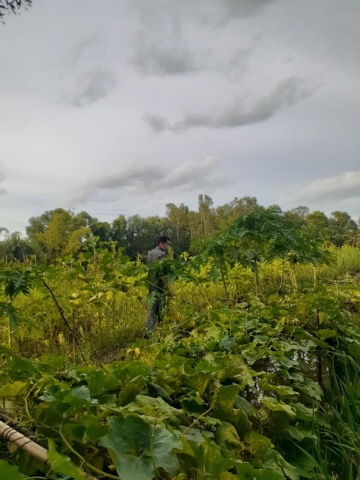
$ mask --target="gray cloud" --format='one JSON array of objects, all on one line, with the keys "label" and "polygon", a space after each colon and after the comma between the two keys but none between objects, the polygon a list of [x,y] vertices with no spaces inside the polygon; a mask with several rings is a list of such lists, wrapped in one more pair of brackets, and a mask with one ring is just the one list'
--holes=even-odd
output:
[{"label": "gray cloud", "polygon": [[230,21],[234,19],[254,16],[277,0],[223,0],[220,2],[217,0],[208,0],[201,2],[195,2],[192,0],[183,0],[180,2],[165,2],[162,0],[154,0],[150,2],[146,0],[131,0],[131,6],[137,9],[141,21],[143,25],[149,28],[162,27],[167,28],[170,26],[180,31],[182,27],[182,20],[185,18],[190,18],[215,26],[222,26]]},{"label": "gray cloud", "polygon": [[[4,169],[1,163],[0,164],[0,184],[6,179],[6,174]],[[6,189],[0,185],[0,194],[1,195],[5,193],[6,193]]]},{"label": "gray cloud", "polygon": [[[210,34],[209,26],[222,27],[232,19],[246,17],[254,14],[275,0],[227,0],[220,2],[213,0],[195,4],[189,0],[184,0],[180,2],[163,2],[163,0],[156,0],[149,2],[142,0],[132,0],[131,5],[137,12],[143,29],[138,33],[135,43],[135,51],[131,58],[131,62],[142,75],[180,75],[196,71],[210,70],[221,71],[244,69],[251,54],[260,45],[258,35],[248,47],[234,49],[234,54],[224,62],[224,51],[217,53],[206,45],[201,53],[198,41],[202,37],[202,33],[206,35]],[[192,43],[190,48],[185,39],[193,38],[194,27],[198,33],[196,43]]]},{"label": "gray cloud", "polygon": [[77,87],[73,94],[64,96],[62,99],[63,102],[77,107],[81,107],[92,104],[99,100],[106,97],[117,84],[116,77],[112,72],[104,70],[99,70],[85,73],[79,78]]},{"label": "gray cloud", "polygon": [[198,193],[199,189],[211,188],[217,188],[230,181],[217,172],[217,163],[212,157],[208,157],[201,161],[188,160],[173,170],[169,167],[165,168],[157,164],[143,165],[128,165],[113,174],[91,179],[82,186],[77,192],[73,193],[68,201],[71,205],[75,205],[85,203],[96,196],[101,192],[112,192],[117,195],[122,194],[130,195],[132,194],[136,195],[153,192],[164,192],[167,190],[175,191],[173,190],[186,191],[193,190]]},{"label": "gray cloud", "polygon": [[220,21],[227,22],[235,18],[239,18],[250,17],[256,14],[267,7],[276,0],[224,0],[221,2],[222,14],[219,18]]},{"label": "gray cloud", "polygon": [[246,70],[249,60],[257,48],[263,44],[261,35],[255,35],[250,44],[245,47],[241,48],[237,48],[234,52],[230,60],[229,65],[230,70],[241,70],[242,72]]},{"label": "gray cloud", "polygon": [[132,62],[142,74],[165,75],[177,75],[187,73],[196,70],[193,55],[191,51],[187,46],[175,39],[170,39],[167,41],[150,37],[143,34],[138,37]]},{"label": "gray cloud", "polygon": [[184,112],[182,118],[172,123],[160,115],[156,114],[149,114],[145,115],[144,120],[154,131],[159,132],[167,130],[180,133],[194,127],[223,128],[235,128],[260,122],[266,121],[282,109],[290,107],[311,96],[319,86],[319,83],[311,83],[301,78],[291,77],[278,83],[269,95],[265,96],[256,102],[249,108],[245,106],[243,99],[235,99],[234,104],[224,109],[215,111],[211,113],[200,114],[191,112]]}]

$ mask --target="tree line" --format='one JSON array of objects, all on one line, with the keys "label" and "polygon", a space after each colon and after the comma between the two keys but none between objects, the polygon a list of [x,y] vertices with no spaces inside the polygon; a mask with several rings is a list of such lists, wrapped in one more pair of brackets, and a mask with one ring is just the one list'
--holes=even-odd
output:
[{"label": "tree line", "polygon": [[[41,216],[30,217],[25,238],[18,232],[9,233],[6,228],[0,228],[3,239],[0,243],[0,258],[5,262],[16,260],[23,261],[32,257],[41,262],[51,262],[58,258],[75,255],[94,237],[100,242],[104,242],[122,251],[132,259],[145,255],[148,250],[153,247],[159,235],[165,234],[171,237],[172,245],[175,255],[191,250],[191,246],[197,241],[209,239],[239,219],[255,211],[267,211],[265,207],[259,205],[255,197],[246,196],[241,198],[236,197],[228,203],[215,207],[210,196],[201,194],[198,198],[198,207],[196,211],[191,209],[182,203],[178,205],[167,203],[165,216],[154,216],[142,217],[138,215],[126,217],[121,214],[111,222],[102,222],[85,211],[78,213],[60,208],[44,212]],[[360,248],[360,227],[347,212],[335,211],[329,217],[319,210],[311,212],[307,207],[302,206],[283,212],[279,206],[267,207],[277,210],[287,224],[303,228],[311,233],[313,237],[339,247],[346,244]]]}]

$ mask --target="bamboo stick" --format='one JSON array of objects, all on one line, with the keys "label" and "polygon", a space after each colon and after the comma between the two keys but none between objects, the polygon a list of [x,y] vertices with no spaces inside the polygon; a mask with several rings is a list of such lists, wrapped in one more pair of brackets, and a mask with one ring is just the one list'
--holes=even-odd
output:
[{"label": "bamboo stick", "polygon": [[[15,444],[17,447],[26,451],[32,456],[36,458],[46,465],[50,466],[49,463],[48,450],[13,428],[0,420],[0,436],[4,437],[8,441]],[[98,480],[90,474],[83,472],[84,478],[91,480]]]},{"label": "bamboo stick", "polygon": [[41,446],[24,435],[11,427],[4,422],[0,421],[0,436],[4,437],[7,440],[15,444],[17,447],[26,451],[32,456],[38,459],[45,464],[49,463],[48,462],[48,452],[45,448]]}]

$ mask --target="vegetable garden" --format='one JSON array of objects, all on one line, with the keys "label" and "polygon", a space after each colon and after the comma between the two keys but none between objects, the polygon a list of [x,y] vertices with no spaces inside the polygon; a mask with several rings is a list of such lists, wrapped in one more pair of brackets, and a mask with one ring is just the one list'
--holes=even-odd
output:
[{"label": "vegetable garden", "polygon": [[48,461],[44,463],[23,449],[15,447],[10,438],[0,438],[0,480],[48,479],[205,480],[359,479],[360,463],[359,407],[360,403],[360,297],[357,248],[347,247],[348,251],[322,245],[302,229],[286,222],[279,213],[269,210],[243,216],[220,233],[194,246],[193,252],[158,262],[150,267],[168,279],[168,293],[164,324],[160,324],[150,339],[142,338],[148,300],[146,284],[149,269],[140,261],[131,261],[111,244],[105,244],[92,237],[79,254],[59,259],[50,266],[36,265],[32,261],[1,266],[0,385],[1,420],[47,449]]}]

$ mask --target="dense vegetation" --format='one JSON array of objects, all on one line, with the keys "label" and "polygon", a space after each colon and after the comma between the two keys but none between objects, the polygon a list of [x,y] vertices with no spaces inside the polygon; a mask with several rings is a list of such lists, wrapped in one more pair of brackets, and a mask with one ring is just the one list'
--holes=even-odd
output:
[{"label": "dense vegetation", "polygon": [[[120,215],[111,222],[101,222],[84,211],[77,213],[60,209],[45,212],[40,216],[30,218],[26,231],[27,235],[24,239],[19,232],[8,233],[4,224],[0,230],[4,238],[0,243],[0,257],[5,263],[15,259],[23,261],[32,257],[33,261],[51,263],[57,258],[77,254],[90,237],[97,237],[104,242],[114,242],[116,249],[122,248],[125,254],[132,259],[147,252],[161,232],[170,235],[175,256],[190,249],[190,245],[199,240],[211,238],[240,217],[255,211],[266,211],[264,207],[260,206],[254,197],[235,198],[229,203],[215,207],[211,198],[206,195],[199,195],[197,211],[191,210],[183,204],[179,205],[167,204],[165,217],[153,216],[144,218],[138,215],[127,217]],[[321,211],[310,212],[308,208],[303,206],[282,213],[279,206],[271,207],[282,214],[289,224],[300,226],[321,240],[339,246],[346,244],[357,247],[360,245],[360,233],[359,226],[346,212],[334,211],[329,218]]]},{"label": "dense vegetation", "polygon": [[[204,480],[358,479],[360,470],[359,396],[360,318],[360,254],[357,225],[344,212],[336,212],[330,217],[303,209],[284,213],[277,207],[264,208],[244,199],[213,209],[209,197],[200,197],[199,212],[191,212],[185,207],[168,206],[167,218],[137,219],[139,228],[133,238],[151,239],[146,244],[139,242],[129,258],[125,253],[131,242],[129,219],[95,230],[96,221],[80,222],[86,215],[57,210],[31,220],[26,245],[33,248],[19,259],[5,255],[0,271],[0,341],[0,395],[5,413],[32,432],[39,443],[49,449],[50,468],[0,441],[0,479],[51,478],[84,478],[84,471],[96,478]],[[147,268],[138,256],[149,248],[159,234],[171,231],[176,254],[149,267],[168,279],[168,298],[164,321],[149,340],[142,338],[147,306]],[[114,224],[125,226],[118,238],[114,237]],[[63,244],[55,243],[61,236],[56,227],[67,222],[62,232]]]}]

